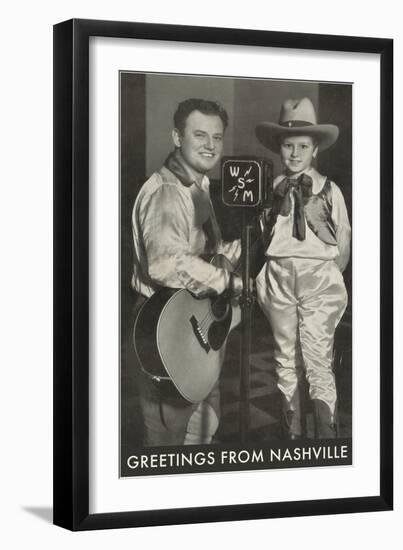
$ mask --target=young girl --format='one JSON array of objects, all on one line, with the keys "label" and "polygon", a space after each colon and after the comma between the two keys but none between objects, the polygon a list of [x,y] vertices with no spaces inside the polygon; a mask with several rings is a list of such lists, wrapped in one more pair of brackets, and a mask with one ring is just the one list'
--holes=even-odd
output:
[{"label": "young girl", "polygon": [[317,124],[314,106],[307,97],[300,100],[286,100],[282,106],[279,123],[264,122],[256,127],[256,134],[260,142],[271,151],[280,154],[285,171],[274,180],[273,208],[266,210],[263,217],[266,263],[257,278],[258,301],[271,325],[275,344],[274,356],[278,378],[278,387],[283,397],[283,422],[286,438],[297,439],[302,436],[299,382],[305,370],[314,412],[316,438],[337,438],[337,397],[332,363],[334,332],[347,306],[347,294],[342,274],[349,260],[351,230],[343,196],[338,186],[311,166],[318,152],[330,147],[338,138],[338,126]]}]

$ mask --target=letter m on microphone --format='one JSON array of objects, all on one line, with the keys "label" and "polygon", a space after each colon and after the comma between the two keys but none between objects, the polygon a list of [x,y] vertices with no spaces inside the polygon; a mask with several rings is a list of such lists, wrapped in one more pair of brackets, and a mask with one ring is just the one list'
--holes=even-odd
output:
[{"label": "letter m on microphone", "polygon": [[251,208],[258,206],[262,200],[262,177],[263,171],[261,161],[252,158],[240,157],[225,157],[222,161],[222,197],[223,203],[227,206],[233,206]]}]

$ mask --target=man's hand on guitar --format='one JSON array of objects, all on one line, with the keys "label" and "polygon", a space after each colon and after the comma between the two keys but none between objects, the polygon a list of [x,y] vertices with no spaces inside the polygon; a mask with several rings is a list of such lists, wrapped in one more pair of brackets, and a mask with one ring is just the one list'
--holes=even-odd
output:
[{"label": "man's hand on guitar", "polygon": [[232,297],[237,298],[242,294],[243,285],[242,280],[242,278],[238,275],[234,273],[231,273],[230,281],[230,285],[229,289]]},{"label": "man's hand on guitar", "polygon": [[[241,276],[235,273],[232,273],[231,276],[229,289],[232,297],[236,299],[240,298],[242,294],[243,287],[243,283],[242,278]],[[252,292],[254,288],[254,281],[251,277],[250,280],[250,288]]]}]

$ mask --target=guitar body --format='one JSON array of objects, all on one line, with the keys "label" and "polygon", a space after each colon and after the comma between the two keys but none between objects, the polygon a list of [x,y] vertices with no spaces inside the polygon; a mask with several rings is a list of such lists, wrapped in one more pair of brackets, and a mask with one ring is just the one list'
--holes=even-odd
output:
[{"label": "guitar body", "polygon": [[[186,289],[169,289],[165,288],[158,291],[145,302],[139,313],[134,326],[134,346],[143,370],[156,379],[170,379],[182,397],[193,403],[200,402],[209,394],[219,377],[224,357],[226,342],[230,331],[240,323],[241,316],[239,304],[222,296],[211,298],[196,298]],[[213,263],[228,268],[232,265],[220,256],[213,259]]]}]

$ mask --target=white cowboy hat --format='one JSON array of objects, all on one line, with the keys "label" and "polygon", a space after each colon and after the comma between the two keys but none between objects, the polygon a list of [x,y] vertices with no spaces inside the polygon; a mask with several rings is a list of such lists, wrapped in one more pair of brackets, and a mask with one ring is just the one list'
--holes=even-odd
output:
[{"label": "white cowboy hat", "polygon": [[256,135],[259,141],[266,147],[274,152],[278,153],[280,149],[280,145],[279,136],[296,135],[305,135],[312,136],[318,142],[318,150],[322,151],[328,148],[336,142],[339,134],[339,129],[336,125],[328,124],[317,124],[315,109],[310,99],[305,97],[301,99],[288,99],[283,104],[281,110],[278,124],[270,122],[263,122],[256,127]]}]

